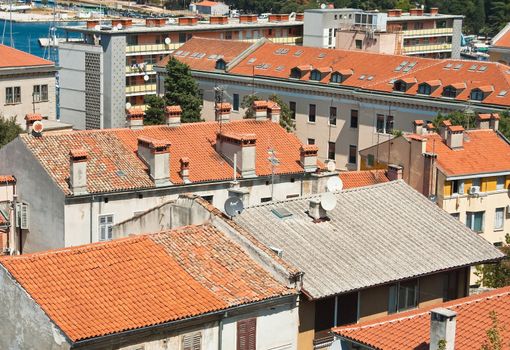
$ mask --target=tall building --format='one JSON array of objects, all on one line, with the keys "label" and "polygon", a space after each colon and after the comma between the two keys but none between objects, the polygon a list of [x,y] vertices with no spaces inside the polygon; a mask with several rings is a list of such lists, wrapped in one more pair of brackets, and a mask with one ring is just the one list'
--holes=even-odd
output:
[{"label": "tall building", "polygon": [[361,50],[371,52],[437,58],[460,58],[462,21],[464,16],[439,14],[437,8],[431,8],[429,13],[424,13],[423,9],[415,8],[404,14],[400,9],[388,10],[387,13],[375,11],[366,11],[354,9],[314,9],[305,11],[304,40],[304,45],[325,48],[334,48],[346,50]]},{"label": "tall building", "polygon": [[[221,16],[212,16],[207,23],[200,22],[194,17],[180,17],[175,24],[166,19],[147,19],[144,24],[136,24],[131,20],[115,20],[107,25],[101,25],[97,22],[88,22],[86,26],[75,26],[62,28],[68,33],[82,33],[83,42],[63,42],[59,46],[61,111],[61,120],[73,124],[76,129],[91,129],[124,127],[126,103],[144,108],[144,96],[156,94],[156,73],[152,67],[172,51],[177,49],[193,36],[197,36],[228,40],[239,40],[247,42],[254,42],[265,36],[278,43],[292,45],[302,44],[302,15],[272,15],[266,20],[260,20],[254,15],[242,15],[236,20]],[[194,55],[191,51],[182,55]]]}]

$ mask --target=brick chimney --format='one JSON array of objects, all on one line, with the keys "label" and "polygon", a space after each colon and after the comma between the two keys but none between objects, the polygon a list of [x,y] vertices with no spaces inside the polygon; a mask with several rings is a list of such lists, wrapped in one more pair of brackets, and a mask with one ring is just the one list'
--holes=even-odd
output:
[{"label": "brick chimney", "polygon": [[33,124],[38,121],[40,121],[43,119],[41,115],[39,114],[28,114],[25,116],[26,126],[26,130],[28,134],[31,134],[33,130]]},{"label": "brick chimney", "polygon": [[430,14],[431,16],[435,16],[439,14],[439,9],[437,7],[434,7],[430,8]]},{"label": "brick chimney", "polygon": [[143,110],[141,108],[137,107],[133,107],[133,108],[128,109],[126,115],[126,119],[127,127],[134,130],[143,129],[144,114],[145,114]]},{"label": "brick chimney", "polygon": [[254,112],[254,117],[256,121],[263,121],[267,119],[267,113],[268,101],[259,100],[257,101],[253,101],[252,106],[252,108]]},{"label": "brick chimney", "polygon": [[409,9],[409,14],[412,16],[422,16],[424,11],[422,10],[424,9],[419,8]]},{"label": "brick chimney", "polygon": [[166,122],[167,126],[174,127],[179,127],[181,123],[182,111],[181,107],[177,105],[178,106],[166,106],[165,109],[165,114]]},{"label": "brick chimney", "polygon": [[69,182],[70,190],[73,195],[78,195],[87,194],[87,165],[88,155],[86,150],[82,149],[73,149],[69,152],[70,160],[70,171]]},{"label": "brick chimney", "polygon": [[439,350],[440,346],[439,345],[441,341],[445,341],[446,345],[445,350],[454,350],[455,348],[456,319],[457,314],[453,311],[445,308],[437,308],[432,310],[431,311],[430,334],[430,350]]},{"label": "brick chimney", "polygon": [[390,17],[400,17],[402,12],[402,10],[400,9],[392,9],[387,11],[387,16]]},{"label": "brick chimney", "polygon": [[443,120],[440,124],[439,131],[440,135],[444,141],[445,140],[447,139],[447,131],[448,127],[452,125],[450,121],[451,120]]},{"label": "brick chimney", "polygon": [[422,120],[414,120],[413,123],[413,131],[415,134],[422,135],[423,133],[423,129],[424,121]]},{"label": "brick chimney", "polygon": [[494,130],[494,131],[498,131],[499,127],[499,125],[500,117],[498,113],[492,113],[491,115],[490,124],[490,128]]},{"label": "brick chimney", "polygon": [[243,178],[256,177],[256,134],[224,132],[226,131],[217,134],[216,146],[216,151],[220,154],[233,166],[234,162],[234,158],[236,158],[236,167]]},{"label": "brick chimney", "polygon": [[403,177],[403,167],[398,165],[393,164],[389,164],[388,167],[387,172],[387,176],[390,181],[399,180],[401,180]]},{"label": "brick chimney", "polygon": [[301,166],[303,166],[305,172],[315,172],[317,169],[317,163],[318,147],[315,145],[302,145],[300,149],[300,160]]},{"label": "brick chimney", "polygon": [[138,137],[138,155],[148,167],[150,176],[156,187],[162,186],[171,185],[170,178],[170,143],[164,141],[143,137]]},{"label": "brick chimney", "polygon": [[463,149],[464,129],[462,126],[454,125],[456,126],[449,126],[447,130],[447,137],[446,142],[448,146],[452,149]]},{"label": "brick chimney", "polygon": [[216,103],[215,107],[216,109],[217,117],[216,115],[217,121],[218,121],[224,122],[223,123],[231,121],[230,120],[231,108],[232,108],[230,103],[224,102],[222,103]]},{"label": "brick chimney", "polygon": [[189,179],[189,158],[187,157],[182,157],[180,160],[180,174],[182,178],[184,183],[187,184],[191,183],[191,181]]},{"label": "brick chimney", "polygon": [[268,101],[267,114],[267,118],[273,122],[279,124],[281,115],[281,108],[277,103],[272,101]]}]

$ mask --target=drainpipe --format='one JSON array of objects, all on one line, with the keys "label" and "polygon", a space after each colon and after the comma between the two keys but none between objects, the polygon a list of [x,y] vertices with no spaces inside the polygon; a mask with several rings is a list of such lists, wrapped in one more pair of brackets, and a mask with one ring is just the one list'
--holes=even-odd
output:
[{"label": "drainpipe", "polygon": [[223,323],[223,319],[229,316],[227,311],[220,316],[218,328],[218,350],[222,350],[222,337]]},{"label": "drainpipe", "polygon": [[90,243],[93,243],[93,230],[92,226],[93,222],[93,204],[95,197],[93,194],[90,201],[90,208],[89,212],[90,212],[89,218],[90,234]]}]

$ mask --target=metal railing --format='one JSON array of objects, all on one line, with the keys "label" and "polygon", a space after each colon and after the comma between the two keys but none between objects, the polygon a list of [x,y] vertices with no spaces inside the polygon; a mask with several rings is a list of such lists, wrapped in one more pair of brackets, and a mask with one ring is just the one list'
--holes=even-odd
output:
[{"label": "metal railing", "polygon": [[157,89],[157,85],[155,84],[146,84],[144,85],[137,85],[127,86],[126,89],[126,94],[155,94]]},{"label": "metal railing", "polygon": [[130,45],[126,46],[126,53],[127,55],[134,54],[139,54],[155,52],[168,52],[177,48],[183,45],[183,43],[172,43],[168,45],[166,44],[154,44],[134,45]]},{"label": "metal railing", "polygon": [[404,37],[406,38],[410,37],[429,36],[453,35],[453,28],[436,28],[435,29],[431,29],[409,30],[405,30],[402,32]]},{"label": "metal railing", "polygon": [[450,51],[451,51],[452,47],[452,44],[446,43],[442,44],[428,44],[418,45],[408,46],[404,46],[403,50],[405,54],[410,53],[416,53],[421,52],[425,53],[429,52]]},{"label": "metal railing", "polygon": [[149,73],[154,72],[154,65],[152,64],[147,64],[142,68],[135,66],[126,66],[126,74],[136,74]]}]

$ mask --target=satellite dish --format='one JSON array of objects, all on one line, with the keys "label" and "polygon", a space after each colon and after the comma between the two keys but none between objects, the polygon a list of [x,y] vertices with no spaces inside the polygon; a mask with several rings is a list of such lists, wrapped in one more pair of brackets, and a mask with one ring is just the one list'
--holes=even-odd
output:
[{"label": "satellite dish", "polygon": [[331,160],[327,163],[327,170],[331,172],[332,172],[336,170],[336,165],[335,161]]},{"label": "satellite dish", "polygon": [[168,45],[171,43],[171,39],[168,37],[164,39],[165,44]]},{"label": "satellite dish", "polygon": [[144,75],[144,79],[143,77],[144,81],[148,81],[149,80],[149,76],[148,75]]},{"label": "satellite dish", "polygon": [[323,3],[320,5],[321,9],[326,9],[327,5]]},{"label": "satellite dish", "polygon": [[122,24],[120,23],[119,22],[116,26],[117,29],[120,30],[123,28]]},{"label": "satellite dish", "polygon": [[342,347],[340,339],[335,339],[337,340],[334,340],[330,346],[329,350],[342,350]]},{"label": "satellite dish", "polygon": [[44,126],[42,122],[40,121],[35,121],[33,124],[32,128],[33,132],[40,134],[44,130]]},{"label": "satellite dish", "polygon": [[322,208],[327,211],[330,211],[334,209],[336,205],[336,197],[333,193],[329,192],[327,192],[323,194],[322,193],[320,203]]},{"label": "satellite dish", "polygon": [[241,214],[244,209],[244,205],[241,199],[236,197],[229,197],[226,201],[224,205],[224,209],[225,211],[230,217],[234,217],[240,214]]},{"label": "satellite dish", "polygon": [[127,102],[125,105],[126,110],[129,110],[132,106],[130,102]]},{"label": "satellite dish", "polygon": [[97,32],[98,31],[101,29],[100,25],[95,25],[94,28]]},{"label": "satellite dish", "polygon": [[329,178],[327,182],[326,187],[329,192],[337,192],[342,190],[343,188],[343,183],[341,179],[339,177],[335,176],[330,178]]}]

